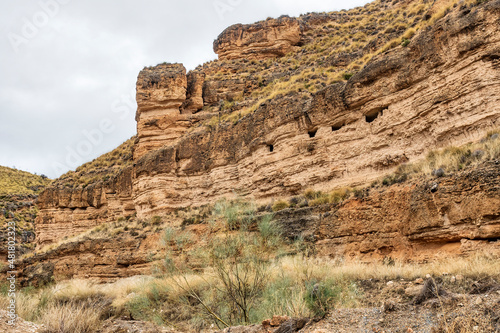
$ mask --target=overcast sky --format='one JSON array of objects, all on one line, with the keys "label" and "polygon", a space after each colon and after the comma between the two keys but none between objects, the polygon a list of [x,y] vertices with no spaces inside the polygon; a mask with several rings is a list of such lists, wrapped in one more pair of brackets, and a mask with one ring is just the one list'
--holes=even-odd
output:
[{"label": "overcast sky", "polygon": [[369,2],[365,0],[345,1],[331,0],[205,0],[162,1],[157,0],[0,0],[0,165],[14,167],[54,178],[113,149],[135,134],[135,81],[141,68],[164,62],[182,62],[188,70],[216,57],[212,49],[212,41],[228,26],[237,23],[249,23],[284,14],[297,17],[300,13],[329,11],[352,8]]}]

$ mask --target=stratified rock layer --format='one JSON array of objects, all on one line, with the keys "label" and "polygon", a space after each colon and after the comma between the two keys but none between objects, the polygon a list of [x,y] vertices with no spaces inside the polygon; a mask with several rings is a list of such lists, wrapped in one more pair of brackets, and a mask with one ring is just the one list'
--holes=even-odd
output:
[{"label": "stratified rock layer", "polygon": [[124,169],[120,174],[104,184],[92,185],[85,188],[49,188],[42,192],[38,199],[38,205],[41,211],[36,220],[37,244],[42,245],[55,242],[64,238],[81,233],[103,223],[116,220],[120,216],[130,216],[135,214],[135,207],[132,200],[132,167]]},{"label": "stratified rock layer", "polygon": [[172,209],[205,204],[234,193],[261,198],[293,195],[307,188],[330,189],[341,185],[366,183],[404,162],[418,159],[434,148],[463,144],[481,138],[487,130],[500,127],[500,76],[499,2],[493,2],[486,8],[467,13],[456,12],[447,16],[433,27],[416,36],[407,48],[399,47],[377,58],[345,84],[341,83],[330,86],[309,99],[307,94],[297,93],[274,99],[261,105],[256,111],[233,124],[223,124],[215,129],[202,129],[180,138],[178,142],[136,161],[134,185],[134,200],[139,218],[145,218]]},{"label": "stratified rock layer", "polygon": [[385,256],[409,258],[416,260],[430,259],[448,253],[463,254],[487,247],[500,255],[500,241],[495,241],[500,235],[500,161],[494,161],[472,170],[451,176],[429,181],[423,181],[394,186],[382,191],[374,191],[362,199],[352,200],[322,217],[316,229],[316,236],[318,252],[329,256],[364,257],[380,258]]},{"label": "stratified rock layer", "polygon": [[[418,159],[434,148],[461,144],[481,138],[487,130],[500,127],[500,1],[496,0],[471,9],[456,10],[415,36],[407,47],[399,47],[374,58],[367,66],[347,82],[331,85],[311,97],[309,93],[291,93],[264,103],[254,112],[232,123],[221,123],[217,126],[192,127],[207,114],[203,111],[196,112],[205,104],[217,103],[218,95],[228,95],[232,83],[218,84],[206,80],[202,73],[187,75],[182,65],[166,64],[143,70],[139,76],[137,87],[138,113],[138,137],[135,149],[135,165],[115,179],[83,189],[50,188],[41,195],[39,201],[41,212],[37,222],[37,237],[40,244],[54,242],[65,236],[80,232],[105,221],[112,221],[123,215],[137,214],[138,219],[146,219],[179,208],[203,205],[234,194],[251,196],[259,200],[274,197],[294,195],[309,187],[326,190],[349,184],[364,184],[390,171],[401,163]],[[325,225],[321,230],[324,253],[338,253],[338,249],[328,246],[343,236],[331,232]],[[447,213],[449,226],[462,225],[476,228],[473,219],[462,219],[460,215]],[[452,235],[455,231],[441,224],[445,217],[439,215],[429,215],[429,222],[439,231]],[[397,215],[398,203],[383,199],[380,214]],[[359,220],[376,228],[384,228],[378,223],[379,215],[367,215]],[[405,230],[404,237],[411,239],[421,232],[416,227]],[[490,227],[485,239],[499,238],[498,227]],[[489,200],[488,207],[479,206],[489,217],[494,200]],[[391,246],[359,245],[367,251]],[[345,237],[365,234],[347,228]],[[466,232],[456,231],[461,234],[452,239],[467,238]],[[295,26],[291,19],[283,18],[283,22]],[[224,49],[224,38],[220,38],[220,50]],[[244,81],[235,90],[245,90]],[[457,193],[457,201],[467,199]],[[356,239],[346,238],[348,242],[356,243]],[[355,250],[345,247],[345,253]]]},{"label": "stratified rock layer", "polygon": [[218,38],[214,41],[214,52],[218,55],[220,60],[225,60],[246,58],[251,59],[262,59],[280,57],[294,50],[294,46],[298,46],[301,40],[303,28],[300,21],[294,18],[284,16],[277,19],[270,19],[254,24],[245,25],[241,24],[237,24],[230,27],[220,34]]},{"label": "stratified rock layer", "polygon": [[187,128],[185,116],[181,115],[180,108],[186,99],[187,82],[186,71],[183,65],[179,64],[165,64],[150,68],[146,68],[140,72],[137,83],[137,100],[138,108],[136,116],[138,136],[134,154],[134,158],[138,158],[144,155],[148,152],[155,150],[166,144],[172,143],[184,134]]}]

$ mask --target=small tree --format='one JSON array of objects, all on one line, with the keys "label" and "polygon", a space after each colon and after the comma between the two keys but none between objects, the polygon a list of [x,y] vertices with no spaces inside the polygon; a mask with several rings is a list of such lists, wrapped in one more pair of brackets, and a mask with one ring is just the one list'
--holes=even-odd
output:
[{"label": "small tree", "polygon": [[258,248],[251,238],[243,234],[237,235],[213,244],[210,255],[211,259],[211,263],[215,270],[215,274],[221,286],[215,286],[225,297],[229,302],[231,311],[229,321],[250,323],[249,313],[257,298],[261,293],[265,286],[268,280],[268,265],[269,261],[260,252]]}]

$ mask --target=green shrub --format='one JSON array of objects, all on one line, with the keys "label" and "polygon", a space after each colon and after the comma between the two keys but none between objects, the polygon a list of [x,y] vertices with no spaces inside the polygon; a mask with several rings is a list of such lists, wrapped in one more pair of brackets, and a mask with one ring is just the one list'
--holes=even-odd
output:
[{"label": "green shrub", "polygon": [[287,208],[290,206],[288,202],[284,200],[280,200],[276,202],[275,202],[272,207],[272,210],[275,212],[283,210]]},{"label": "green shrub", "polygon": [[343,76],[344,80],[348,80],[355,74],[349,73],[344,73]]},{"label": "green shrub", "polygon": [[279,225],[275,224],[277,223],[273,221],[273,214],[266,214],[261,220],[258,224],[258,228],[261,238],[262,242],[267,246],[273,246],[278,245],[281,239],[282,231]]},{"label": "green shrub", "polygon": [[223,199],[216,203],[213,210],[212,215],[217,218],[222,218],[226,226],[227,230],[234,230],[241,229],[246,230],[251,223],[255,222],[255,218],[256,208],[255,204],[251,202],[246,202],[239,200],[230,201]]},{"label": "green shrub", "polygon": [[167,227],[164,231],[161,240],[163,245],[168,246],[173,242],[175,238],[176,232],[172,227]]},{"label": "green shrub", "polygon": [[329,310],[333,308],[335,298],[338,298],[341,291],[339,286],[334,286],[331,281],[325,281],[319,282],[315,280],[311,280],[306,282],[306,287],[305,302],[310,311],[317,317],[324,317]]}]

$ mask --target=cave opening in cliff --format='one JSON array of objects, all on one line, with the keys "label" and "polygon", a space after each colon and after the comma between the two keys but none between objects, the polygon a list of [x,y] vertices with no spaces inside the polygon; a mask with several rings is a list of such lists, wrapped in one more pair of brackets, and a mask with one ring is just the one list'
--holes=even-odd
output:
[{"label": "cave opening in cliff", "polygon": [[318,130],[313,130],[315,131],[309,131],[308,133],[310,138],[312,138],[316,137],[317,131]]},{"label": "cave opening in cliff", "polygon": [[269,151],[269,152],[273,152],[274,150],[274,145],[268,145]]},{"label": "cave opening in cliff", "polygon": [[367,123],[371,123],[375,121],[378,118],[384,115],[384,111],[388,109],[388,107],[384,107],[386,108],[377,109],[373,111],[366,114],[365,116],[365,120]]},{"label": "cave opening in cliff", "polygon": [[344,124],[340,124],[338,125],[333,125],[331,128],[333,133],[334,132],[339,131],[341,129],[345,126]]}]

